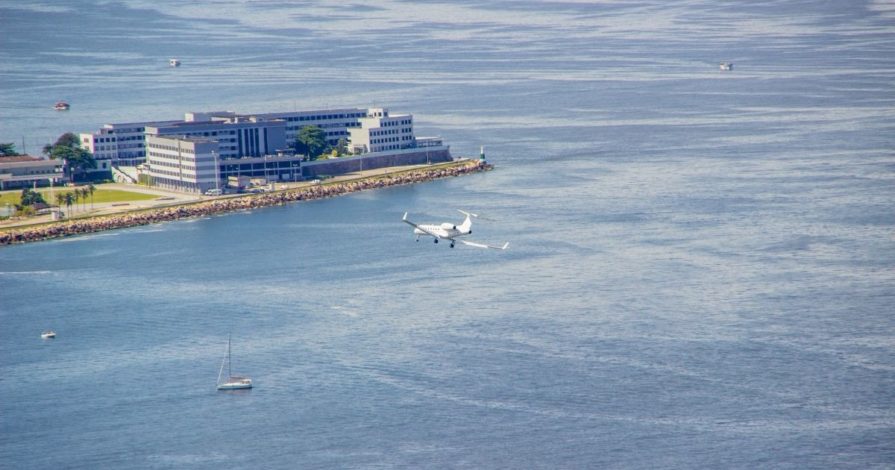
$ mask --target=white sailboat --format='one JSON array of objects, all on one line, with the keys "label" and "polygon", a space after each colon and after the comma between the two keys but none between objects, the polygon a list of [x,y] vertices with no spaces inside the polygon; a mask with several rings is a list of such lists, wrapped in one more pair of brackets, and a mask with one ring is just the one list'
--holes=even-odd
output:
[{"label": "white sailboat", "polygon": [[[252,389],[252,382],[250,378],[246,377],[232,375],[231,366],[231,340],[229,335],[228,338],[228,352],[222,363],[217,382],[217,390],[227,390]],[[228,373],[228,377],[226,381],[221,380],[225,364],[226,362]]]}]

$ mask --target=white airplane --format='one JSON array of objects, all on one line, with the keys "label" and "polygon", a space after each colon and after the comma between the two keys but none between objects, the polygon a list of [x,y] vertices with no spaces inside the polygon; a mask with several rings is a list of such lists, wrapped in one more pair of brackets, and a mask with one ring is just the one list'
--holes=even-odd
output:
[{"label": "white airplane", "polygon": [[471,234],[472,217],[478,217],[477,215],[464,211],[458,210],[467,217],[459,226],[448,222],[440,224],[417,224],[407,219],[409,213],[405,212],[402,221],[414,227],[413,232],[418,243],[420,236],[426,235],[434,237],[434,243],[438,243],[439,239],[450,240],[450,246],[452,249],[457,241],[465,245],[481,248],[487,248],[505,250],[508,246],[508,241],[502,246],[495,246],[459,239],[459,237]]}]

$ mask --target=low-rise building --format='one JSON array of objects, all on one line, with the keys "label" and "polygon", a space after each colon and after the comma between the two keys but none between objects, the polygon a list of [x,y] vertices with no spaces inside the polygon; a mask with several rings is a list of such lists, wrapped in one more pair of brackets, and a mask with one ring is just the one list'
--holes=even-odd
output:
[{"label": "low-rise building", "polygon": [[147,135],[146,140],[148,174],[152,185],[167,189],[186,192],[201,193],[219,186],[218,179],[217,156],[219,146],[218,141],[199,137]]},{"label": "low-rise building", "polygon": [[301,129],[307,126],[315,126],[320,128],[325,132],[327,143],[335,147],[342,138],[347,142],[350,136],[349,130],[360,126],[360,119],[367,116],[369,110],[361,108],[343,108],[341,109],[283,112],[258,114],[251,115],[263,119],[281,119],[286,121],[286,140],[289,147],[293,147]]},{"label": "low-rise building", "polygon": [[258,157],[244,157],[236,159],[225,159],[220,161],[220,173],[222,181],[228,181],[230,177],[236,177],[239,182],[241,177],[262,178],[269,182],[284,181],[298,181],[302,178],[301,169],[303,156],[286,153],[282,153],[274,155],[266,155]]},{"label": "low-rise building", "polygon": [[[82,147],[91,152],[97,160],[99,169],[105,169],[109,166],[135,166],[146,161],[145,138],[146,134],[165,135],[189,135],[205,137],[219,137],[226,157],[255,156],[293,147],[301,129],[307,126],[318,126],[325,132],[328,145],[336,146],[341,139],[349,140],[349,129],[360,126],[359,120],[368,115],[368,110],[361,108],[343,108],[339,109],[263,113],[242,115],[232,111],[187,112],[182,120],[155,121],[107,124],[96,132],[80,134]],[[256,135],[243,132],[241,136],[233,124],[239,124],[284,121],[282,143],[278,140],[269,144],[270,149],[265,149],[260,141],[256,152],[252,150]],[[239,137],[244,137],[245,147],[240,151]]]},{"label": "low-rise building", "polygon": [[65,181],[65,177],[63,169],[64,162],[60,160],[48,159],[25,155],[0,157],[0,190],[15,189],[38,186],[62,185]]},{"label": "low-rise building", "polygon": [[[344,139],[351,153],[368,157],[326,167],[337,170],[352,168],[363,169],[365,164],[377,167],[408,162],[429,163],[451,158],[449,148],[437,137],[415,138],[412,114],[390,114],[387,108],[343,108],[330,110],[299,111],[243,115],[230,111],[194,112],[186,113],[183,120],[116,124],[108,124],[96,133],[81,135],[84,146],[92,152],[100,165],[137,165],[146,159],[143,172],[155,185],[180,191],[204,192],[232,176],[262,177],[272,181],[295,181],[302,177],[301,161],[303,157],[291,151],[302,128],[314,125],[324,130],[328,144],[334,146]],[[208,168],[215,168],[216,176],[210,175]],[[207,163],[213,159],[218,164]]]},{"label": "low-rise building", "polygon": [[387,108],[370,108],[366,117],[360,118],[360,126],[349,129],[351,152],[357,154],[412,148],[416,146],[413,128],[413,115],[407,114],[389,115]]},{"label": "low-rise building", "polygon": [[301,179],[301,156],[285,153],[238,158],[232,157],[222,159],[219,141],[212,138],[176,135],[162,136],[150,134],[147,138],[147,162],[140,167],[142,172],[149,177],[149,184],[171,190],[195,193],[204,193],[211,189],[225,188],[230,180],[242,181],[246,178],[261,178],[267,181],[296,181]]},{"label": "low-rise building", "polygon": [[97,161],[97,170],[108,171],[111,166],[135,166],[144,162],[146,157],[145,140],[145,128],[150,127],[158,127],[170,125],[180,121],[171,120],[167,121],[157,121],[107,124],[94,133],[80,133],[81,147],[92,153]]},{"label": "low-rise building", "polygon": [[146,135],[167,136],[175,135],[211,139],[219,142],[219,148],[215,150],[220,159],[248,157],[259,157],[264,155],[275,154],[286,149],[286,120],[276,119],[269,120],[255,117],[232,116],[222,119],[195,121],[181,121],[162,126],[147,126],[145,130]]}]

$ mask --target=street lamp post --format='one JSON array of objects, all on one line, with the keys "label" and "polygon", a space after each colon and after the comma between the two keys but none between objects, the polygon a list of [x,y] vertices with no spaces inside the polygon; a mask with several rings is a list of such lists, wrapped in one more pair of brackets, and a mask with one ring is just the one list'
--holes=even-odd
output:
[{"label": "street lamp post", "polygon": [[220,183],[220,169],[217,157],[217,153],[212,149],[213,160],[214,158],[215,178],[215,184],[216,194],[220,189],[219,187]]}]

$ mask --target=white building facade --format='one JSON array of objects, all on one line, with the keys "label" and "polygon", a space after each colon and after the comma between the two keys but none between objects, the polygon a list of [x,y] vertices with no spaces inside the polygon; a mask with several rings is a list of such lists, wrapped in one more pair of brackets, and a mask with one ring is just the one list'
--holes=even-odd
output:
[{"label": "white building facade", "polygon": [[294,146],[301,129],[307,126],[315,126],[324,130],[328,144],[334,146],[344,139],[353,155],[370,157],[357,160],[356,167],[362,170],[365,162],[379,165],[404,164],[411,161],[428,162],[450,160],[450,148],[437,137],[416,138],[412,114],[390,114],[387,108],[343,108],[339,109],[285,112],[244,115],[231,111],[192,112],[185,114],[183,120],[107,124],[97,132],[81,134],[82,146],[93,154],[104,171],[111,165],[136,166],[145,162],[148,167],[145,172],[157,186],[180,191],[201,192],[220,186],[231,176],[264,177],[271,181],[294,181],[302,177],[302,156],[294,154]]},{"label": "white building facade", "polygon": [[368,110],[363,108],[344,108],[342,109],[285,112],[270,113],[251,115],[263,119],[281,119],[286,121],[286,140],[289,147],[293,147],[301,129],[307,126],[315,126],[320,128],[325,132],[327,143],[333,146],[337,145],[340,139],[348,141],[350,137],[349,129],[360,127],[360,120],[368,115]]},{"label": "white building facade", "polygon": [[145,129],[146,136],[155,135],[159,136],[174,135],[211,139],[219,143],[218,156],[223,159],[246,157],[258,157],[266,155],[272,155],[285,150],[287,146],[285,133],[286,121],[280,119],[272,120],[265,120],[253,117],[234,116],[221,120],[216,119],[212,121],[182,121],[163,126],[150,126]]},{"label": "white building facade", "polygon": [[203,193],[209,189],[219,187],[219,170],[217,161],[219,152],[219,145],[216,140],[200,137],[147,135],[146,140],[147,159],[146,164],[152,185],[171,190],[194,193]]},{"label": "white building facade", "polygon": [[350,151],[356,154],[371,153],[412,148],[416,146],[413,127],[413,116],[409,114],[390,115],[386,108],[370,108],[366,117],[360,118],[360,126],[349,129],[350,139]]},{"label": "white building facade", "polygon": [[146,157],[145,140],[145,128],[151,126],[163,126],[170,125],[179,121],[156,121],[152,122],[143,122],[107,124],[94,133],[80,133],[81,147],[92,153],[97,161],[98,170],[108,171],[111,166],[134,166],[144,162]]},{"label": "white building facade", "polygon": [[[336,146],[340,140],[351,141],[350,129],[361,128],[363,119],[385,115],[388,122],[387,110],[380,108],[341,108],[335,109],[248,114],[241,114],[231,111],[187,112],[182,120],[153,121],[107,124],[96,132],[80,134],[82,147],[91,152],[98,161],[99,168],[104,170],[111,166],[135,166],[146,161],[146,134],[163,135],[187,135],[219,139],[225,157],[259,156],[259,154],[294,148],[295,142],[302,128],[308,126],[315,126],[324,130],[328,145]],[[254,132],[236,132],[240,128],[232,124],[272,122],[285,121],[282,141],[270,134],[274,140],[261,139],[263,135],[256,136]],[[377,134],[373,139],[377,141],[395,137]],[[271,125],[258,125],[260,130]],[[244,145],[240,148],[240,137]],[[257,137],[258,145],[254,145]]]}]

